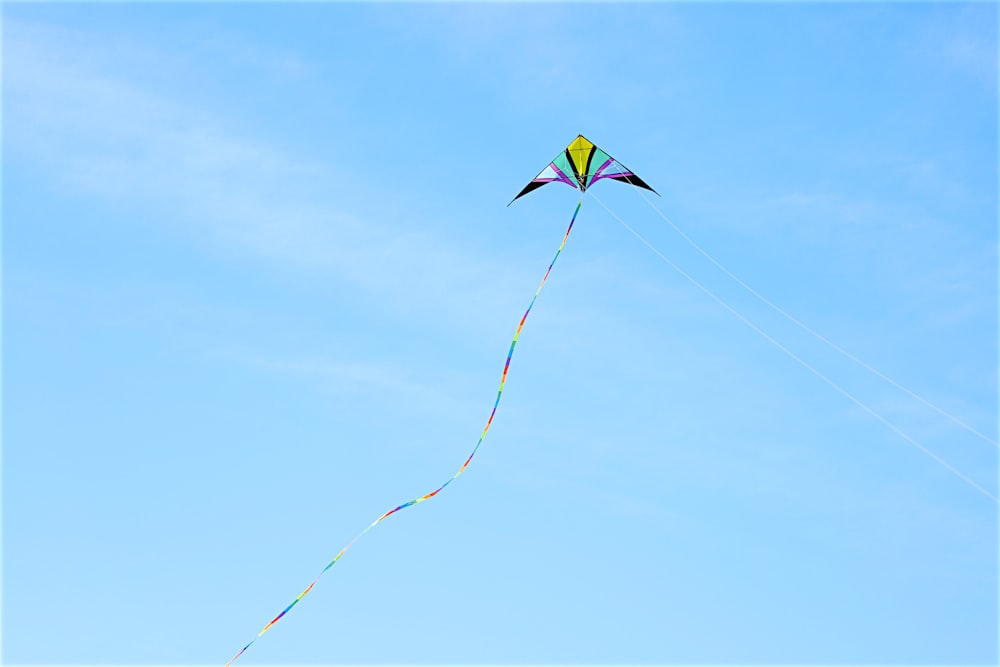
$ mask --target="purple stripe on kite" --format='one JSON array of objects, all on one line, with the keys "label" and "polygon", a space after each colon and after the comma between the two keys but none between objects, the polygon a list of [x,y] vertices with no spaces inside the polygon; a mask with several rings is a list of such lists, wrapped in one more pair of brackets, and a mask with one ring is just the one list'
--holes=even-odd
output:
[{"label": "purple stripe on kite", "polygon": [[[565,183],[572,186],[572,187],[577,188],[578,186],[574,180],[570,180],[563,171],[558,168],[554,162],[550,164],[553,169],[559,176],[557,180]],[[575,220],[575,213],[574,218]]]},{"label": "purple stripe on kite", "polygon": [[599,179],[603,171],[609,166],[615,162],[613,158],[608,160],[600,166],[594,174],[592,181],[593,182]]},{"label": "purple stripe on kite", "polygon": [[594,176],[593,182],[596,182],[598,180],[608,178],[614,178],[623,176],[627,177],[634,176],[633,172],[627,171],[618,172],[611,174],[603,174],[599,176]]}]

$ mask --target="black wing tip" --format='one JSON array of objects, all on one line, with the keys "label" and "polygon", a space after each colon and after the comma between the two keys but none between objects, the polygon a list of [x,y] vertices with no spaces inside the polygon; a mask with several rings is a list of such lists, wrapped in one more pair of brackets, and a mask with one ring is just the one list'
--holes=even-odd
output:
[{"label": "black wing tip", "polygon": [[509,206],[515,201],[519,198],[547,184],[547,182],[541,182],[533,180],[526,185],[511,201],[507,206]]},{"label": "black wing tip", "polygon": [[611,179],[651,191],[658,196],[662,196],[659,193],[640,178],[636,174],[612,176]]}]

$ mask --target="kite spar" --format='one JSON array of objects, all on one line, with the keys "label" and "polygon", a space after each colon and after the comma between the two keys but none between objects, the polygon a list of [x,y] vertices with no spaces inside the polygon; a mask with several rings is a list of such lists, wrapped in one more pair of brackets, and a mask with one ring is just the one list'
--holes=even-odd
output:
[{"label": "kite spar", "polygon": [[[549,183],[562,182],[583,192],[600,179],[611,179],[655,192],[650,186],[619,162],[584,137],[580,135],[533,179],[522,190],[510,203],[530,192]],[[265,633],[310,592],[319,580],[345,553],[356,541],[370,530],[396,512],[434,497],[465,471],[482,444],[493,421],[504,387],[513,353],[525,323],[535,303],[568,239],[582,204],[582,195],[577,204],[563,238],[528,307],[517,327],[507,355],[494,405],[483,430],[472,452],[454,475],[433,491],[395,507],[380,516],[347,544],[326,566],[304,590],[224,666],[229,667],[261,636]]]}]

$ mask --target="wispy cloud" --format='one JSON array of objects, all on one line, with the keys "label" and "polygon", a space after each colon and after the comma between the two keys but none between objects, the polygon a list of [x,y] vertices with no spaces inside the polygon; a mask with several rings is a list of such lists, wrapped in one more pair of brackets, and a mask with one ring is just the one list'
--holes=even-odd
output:
[{"label": "wispy cloud", "polygon": [[[164,96],[143,85],[142,79],[107,65],[110,50],[124,63],[131,59],[130,44],[103,45],[93,37],[43,25],[8,20],[5,29],[5,89],[7,152],[35,166],[63,188],[83,196],[127,205],[139,204],[145,219],[137,223],[167,225],[187,235],[198,246],[216,246],[248,255],[283,270],[316,272],[376,295],[393,308],[408,310],[416,304],[468,322],[468,308],[459,314],[455,302],[482,304],[499,277],[510,277],[517,269],[435,233],[372,218],[370,213],[353,211],[337,196],[368,187],[346,169],[309,155],[298,154],[246,127],[247,119],[227,115],[191,99]],[[296,73],[309,69],[299,58],[284,57]],[[419,280],[399,280],[400,275],[419,276]],[[253,57],[244,47],[240,58]]]},{"label": "wispy cloud", "polygon": [[[621,76],[621,69],[636,67],[637,62],[654,63],[676,57],[680,49],[673,40],[680,31],[681,22],[664,11],[653,18],[639,7],[624,5],[615,12],[607,31],[634,28],[637,23],[655,21],[662,40],[656,53],[636,53],[635,45],[627,42],[608,43],[578,30],[573,22],[567,22],[562,8],[556,4],[534,3],[460,3],[421,8],[419,12],[393,10],[382,15],[383,23],[406,34],[417,34],[476,72],[476,77],[494,77],[496,87],[515,108],[538,116],[539,122],[557,122],[568,119],[593,123],[601,117],[639,109],[676,87],[675,83],[658,80],[655,86],[637,83]],[[602,12],[600,6],[580,3],[574,9],[585,16]],[[517,33],[518,48],[511,48],[510,37]],[[492,67],[482,68],[485,59],[498,61]]]},{"label": "wispy cloud", "polygon": [[971,5],[964,7],[955,20],[956,25],[949,30],[938,35],[932,52],[938,54],[957,71],[978,81],[995,94],[1000,74],[1000,63],[998,51],[996,23],[997,19],[997,9],[995,5],[986,4],[981,6]]},{"label": "wispy cloud", "polygon": [[[200,230],[206,222],[216,231],[224,231],[236,224],[251,230],[245,240],[264,253],[265,245],[253,240],[266,220],[315,218],[306,206],[295,206],[304,190],[298,183],[315,181],[328,167],[286,154],[267,143],[234,130],[232,119],[223,119],[203,109],[149,91],[138,82],[106,71],[92,54],[106,48],[78,36],[65,41],[65,31],[7,21],[5,88],[8,120],[13,131],[6,136],[9,148],[44,167],[52,179],[86,194],[125,200],[152,199],[174,212],[164,219],[181,224],[188,215],[197,214]],[[128,62],[131,53],[119,55]]]},{"label": "wispy cloud", "polygon": [[372,394],[383,398],[401,402],[422,413],[445,415],[461,414],[473,407],[481,408],[482,402],[460,397],[453,385],[443,386],[432,379],[411,377],[413,369],[389,362],[373,360],[317,358],[297,358],[276,359],[254,354],[235,354],[245,362],[275,373],[314,378],[324,383],[328,390],[336,394],[348,394],[355,397],[360,393]]}]

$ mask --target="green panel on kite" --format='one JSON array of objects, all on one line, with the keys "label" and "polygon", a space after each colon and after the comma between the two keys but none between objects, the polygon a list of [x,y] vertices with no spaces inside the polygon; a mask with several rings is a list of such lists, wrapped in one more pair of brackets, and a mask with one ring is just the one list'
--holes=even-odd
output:
[{"label": "green panel on kite", "polygon": [[614,159],[599,148],[595,146],[593,152],[590,165],[587,176],[586,182],[587,188],[591,185],[598,169],[609,160]]},{"label": "green panel on kite", "polygon": [[564,150],[557,158],[553,160],[553,164],[565,174],[567,178],[568,178],[575,182],[574,174],[574,170]]}]

